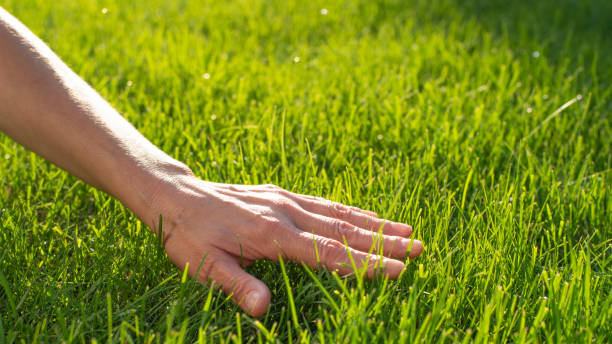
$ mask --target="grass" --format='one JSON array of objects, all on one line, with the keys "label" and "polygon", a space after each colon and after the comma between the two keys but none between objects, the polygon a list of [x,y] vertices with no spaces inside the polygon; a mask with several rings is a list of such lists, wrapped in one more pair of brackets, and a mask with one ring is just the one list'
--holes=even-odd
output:
[{"label": "grass", "polygon": [[0,342],[317,342],[321,343],[384,342],[611,342],[612,336],[612,30],[610,1],[467,1],[383,0],[351,1],[133,1],[7,0],[2,5],[31,28],[153,142],[188,165],[203,179],[232,183],[274,183],[296,192],[319,195],[377,212],[390,219],[410,223],[427,246],[422,256],[412,261],[398,281],[346,279],[324,271],[314,272],[293,263],[259,262],[248,269],[271,287],[274,302],[266,316],[254,320],[238,310],[224,295],[188,279],[170,263],[154,237],[123,205],[53,166],[1,135],[0,140]]}]

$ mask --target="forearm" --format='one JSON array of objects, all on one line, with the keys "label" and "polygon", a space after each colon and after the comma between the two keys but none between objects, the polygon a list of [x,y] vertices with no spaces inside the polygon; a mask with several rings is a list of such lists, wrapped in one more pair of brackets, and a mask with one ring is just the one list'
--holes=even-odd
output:
[{"label": "forearm", "polygon": [[155,216],[153,206],[159,189],[166,183],[173,183],[173,175],[190,173],[187,167],[159,150],[122,117],[85,82],[72,71],[40,40],[16,19],[0,8],[0,130],[33,151],[92,185],[105,191],[119,199],[150,226]]}]

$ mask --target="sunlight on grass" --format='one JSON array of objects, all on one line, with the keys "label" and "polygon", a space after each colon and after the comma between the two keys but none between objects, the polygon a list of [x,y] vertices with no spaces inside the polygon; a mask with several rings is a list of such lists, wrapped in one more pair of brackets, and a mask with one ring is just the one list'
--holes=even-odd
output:
[{"label": "sunlight on grass", "polygon": [[22,20],[144,134],[172,156],[187,163],[201,179],[232,183],[273,183],[294,192],[317,195],[377,212],[382,217],[411,224],[427,248],[396,280],[364,278],[365,271],[355,271],[351,279],[289,262],[257,262],[247,269],[270,286],[273,301],[269,312],[257,320],[244,315],[222,292],[189,279],[169,262],[156,237],[118,202],[66,174],[1,135],[0,146],[0,342],[235,342],[393,343],[422,342],[610,342],[612,331],[612,83],[611,5],[609,1],[520,2],[509,6],[503,1],[243,1],[76,1],[8,0],[1,5]]}]

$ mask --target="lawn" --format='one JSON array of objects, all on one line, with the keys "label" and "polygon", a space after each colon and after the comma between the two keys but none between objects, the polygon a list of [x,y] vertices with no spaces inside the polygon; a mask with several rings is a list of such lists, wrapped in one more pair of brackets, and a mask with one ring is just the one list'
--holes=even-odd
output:
[{"label": "lawn", "polygon": [[390,0],[322,1],[5,0],[1,5],[24,22],[146,136],[205,180],[230,183],[273,183],[298,193],[317,195],[377,212],[388,219],[410,223],[427,248],[397,280],[346,278],[327,271],[312,271],[294,263],[258,262],[247,269],[271,287],[273,301],[268,313],[258,320],[245,315],[220,292],[186,278],[167,258],[156,237],[119,202],[96,190],[0,135],[0,342],[316,342],[320,343],[487,342],[560,342],[609,343],[612,339],[612,20],[612,1],[526,1]]}]

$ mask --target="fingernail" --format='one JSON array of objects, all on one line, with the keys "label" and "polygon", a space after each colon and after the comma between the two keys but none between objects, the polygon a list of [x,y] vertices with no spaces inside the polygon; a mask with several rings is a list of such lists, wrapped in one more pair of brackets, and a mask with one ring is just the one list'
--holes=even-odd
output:
[{"label": "fingernail", "polygon": [[259,291],[254,290],[248,293],[244,302],[246,307],[248,311],[251,311],[256,308],[259,303],[259,301],[261,297],[261,295]]}]

